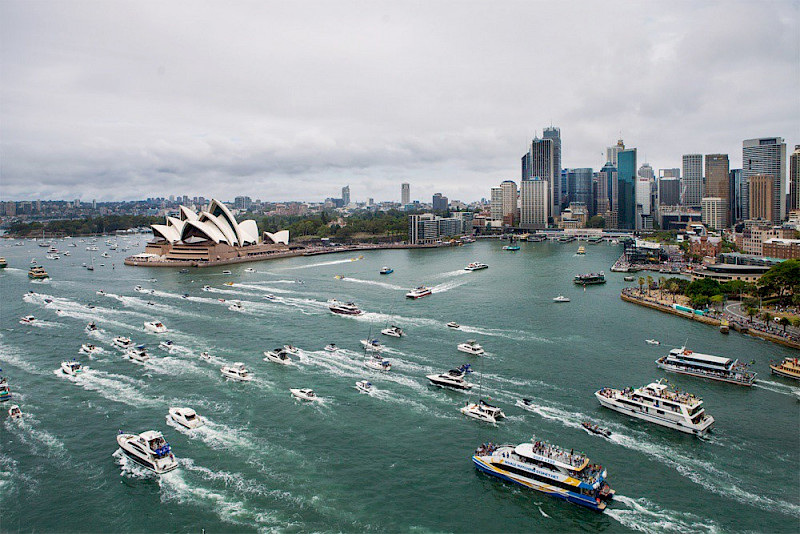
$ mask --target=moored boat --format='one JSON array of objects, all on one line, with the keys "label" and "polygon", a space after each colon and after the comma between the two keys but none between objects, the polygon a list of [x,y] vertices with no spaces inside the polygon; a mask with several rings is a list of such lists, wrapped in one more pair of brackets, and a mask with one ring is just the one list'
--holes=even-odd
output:
[{"label": "moored boat", "polygon": [[738,360],[694,352],[683,347],[670,350],[668,354],[656,360],[658,367],[671,372],[748,386],[752,386],[757,373],[750,372],[747,364]]}]

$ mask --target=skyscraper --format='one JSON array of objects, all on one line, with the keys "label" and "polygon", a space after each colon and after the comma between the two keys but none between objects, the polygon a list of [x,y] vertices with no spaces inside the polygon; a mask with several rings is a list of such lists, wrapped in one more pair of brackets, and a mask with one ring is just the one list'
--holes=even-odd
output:
[{"label": "skyscraper", "polygon": [[683,156],[683,183],[682,181],[683,194],[682,205],[690,207],[701,207],[701,200],[704,195],[703,182],[703,158],[702,154],[688,154]]},{"label": "skyscraper", "polygon": [[410,203],[410,183],[401,183],[401,204],[406,205]]},{"label": "skyscraper", "polygon": [[[786,217],[786,194],[787,186],[786,159],[786,145],[783,138],[773,137],[743,140],[743,177],[750,185],[750,178],[757,175],[767,175],[773,178],[772,182],[773,192],[771,198],[772,204],[771,219],[775,224],[780,222]],[[750,218],[754,218],[751,204]],[[749,198],[753,200],[753,194]]]},{"label": "skyscraper", "polygon": [[636,197],[635,193],[636,183],[637,161],[637,150],[633,148],[620,150],[617,154],[618,188],[617,195],[617,202],[618,206],[617,213],[618,228],[623,229],[636,229]]},{"label": "skyscraper", "polygon": [[789,195],[787,211],[796,210],[800,210],[800,145],[795,145],[795,151],[790,155],[789,188]]},{"label": "skyscraper", "polygon": [[722,212],[724,226],[714,226],[714,228],[719,229],[730,226],[731,222],[728,207],[730,203],[730,193],[729,160],[727,154],[710,154],[705,156],[705,196],[712,198],[721,198],[723,203]]},{"label": "skyscraper", "polygon": [[492,187],[490,194],[490,214],[492,220],[502,220],[503,216],[503,191],[501,187]]},{"label": "skyscraper", "polygon": [[444,196],[440,193],[433,194],[432,203],[432,208],[434,212],[441,211],[447,211],[448,207],[448,198]]},{"label": "skyscraper", "polygon": [[593,169],[588,168],[567,169],[567,203],[577,202],[584,203],[588,208],[594,205],[592,183]]},{"label": "skyscraper", "polygon": [[637,173],[636,190],[636,203],[641,206],[641,215],[652,215],[652,209],[653,185],[655,178],[655,173],[652,167],[649,163],[643,163],[639,168]]},{"label": "skyscraper", "polygon": [[513,226],[518,222],[517,207],[517,187],[516,183],[510,180],[506,180],[501,183],[500,187],[502,191],[502,218],[505,224]]},{"label": "skyscraper", "polygon": [[562,172],[562,143],[560,133],[560,128],[551,126],[543,129],[543,139],[550,139],[553,143],[553,159],[552,164],[553,170],[552,174],[553,178],[551,184],[553,199],[553,205],[558,211],[550,216],[560,213],[561,202],[565,192],[562,189],[560,179]]},{"label": "skyscraper", "polygon": [[553,139],[544,139],[534,138],[531,143],[530,149],[522,158],[522,181],[532,180],[537,178],[548,182],[548,187],[551,196],[548,205],[548,217],[553,217],[556,212],[556,198],[552,193],[554,181],[555,182],[560,180],[560,171],[554,175],[555,163],[554,165],[555,152]]},{"label": "skyscraper", "polygon": [[681,188],[680,179],[676,177],[663,177],[658,180],[658,205],[678,206],[680,203],[680,196]]},{"label": "skyscraper", "polygon": [[342,190],[342,198],[343,206],[346,206],[350,204],[350,189],[348,184],[347,186],[343,187]]},{"label": "skyscraper", "polygon": [[726,200],[718,197],[704,197],[701,201],[701,215],[703,224],[710,228],[716,229],[720,229],[727,224],[725,220],[725,215],[727,211],[726,206]]},{"label": "skyscraper", "polygon": [[618,172],[616,166],[609,161],[604,166],[598,174],[598,184],[596,204],[597,214],[603,216],[606,212],[617,211]]},{"label": "skyscraper", "polygon": [[743,179],[742,169],[733,169],[729,171],[730,197],[730,203],[729,214],[731,225],[737,222],[748,218],[747,214],[748,198],[746,183]]},{"label": "skyscraper", "polygon": [[541,179],[521,181],[520,188],[521,205],[520,210],[520,227],[527,229],[539,229],[546,228],[548,223],[548,212],[552,197],[550,190],[550,183]]},{"label": "skyscraper", "polygon": [[606,150],[606,161],[611,163],[615,167],[617,167],[618,160],[617,159],[618,154],[620,151],[625,149],[624,143],[622,139],[618,139],[616,146],[608,147]]},{"label": "skyscraper", "polygon": [[775,209],[774,194],[774,179],[773,175],[759,174],[748,177],[749,209],[749,219],[762,219],[775,222],[773,210]]}]

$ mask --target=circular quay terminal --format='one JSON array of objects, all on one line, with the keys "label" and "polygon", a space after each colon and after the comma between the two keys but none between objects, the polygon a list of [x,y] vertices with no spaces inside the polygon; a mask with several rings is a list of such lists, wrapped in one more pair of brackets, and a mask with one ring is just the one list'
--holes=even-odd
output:
[{"label": "circular quay terminal", "polygon": [[800,0],[705,0],[658,3],[635,0],[368,2],[310,0],[249,2],[0,0],[0,529],[0,533],[112,533],[798,534],[800,518]]}]

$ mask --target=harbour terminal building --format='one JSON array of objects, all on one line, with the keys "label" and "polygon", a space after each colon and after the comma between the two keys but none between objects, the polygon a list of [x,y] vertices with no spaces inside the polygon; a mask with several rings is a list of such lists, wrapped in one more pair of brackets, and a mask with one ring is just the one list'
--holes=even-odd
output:
[{"label": "harbour terminal building", "polygon": [[154,239],[146,245],[144,253],[126,258],[125,263],[129,265],[163,265],[188,264],[197,265],[235,262],[261,259],[278,254],[289,252],[289,233],[287,229],[274,233],[265,232],[260,237],[256,222],[252,219],[238,222],[226,206],[218,200],[212,199],[206,211],[196,212],[184,206],[180,206],[178,217],[167,216],[165,223],[152,225]]}]

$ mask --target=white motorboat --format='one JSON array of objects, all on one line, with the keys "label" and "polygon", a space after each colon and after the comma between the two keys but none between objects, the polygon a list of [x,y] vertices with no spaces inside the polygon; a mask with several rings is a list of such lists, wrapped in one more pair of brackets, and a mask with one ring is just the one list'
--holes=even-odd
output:
[{"label": "white motorboat", "polygon": [[486,269],[488,268],[488,265],[480,262],[473,262],[469,264],[468,265],[468,266],[464,268],[464,270],[471,271]]},{"label": "white motorboat", "polygon": [[202,351],[200,355],[201,358],[206,360],[210,360],[211,358],[210,354],[206,351]]},{"label": "white motorboat", "polygon": [[11,419],[18,419],[22,418],[23,415],[21,410],[19,406],[17,405],[13,405],[8,409],[8,414]]},{"label": "white motorboat", "polygon": [[284,365],[288,365],[292,364],[292,360],[289,356],[289,352],[282,348],[277,348],[272,351],[265,351],[264,354],[265,356],[264,361],[270,361]]},{"label": "white motorboat", "polygon": [[229,270],[224,270],[223,269],[222,274],[227,275],[229,275],[233,273]]},{"label": "white motorboat", "polygon": [[232,311],[240,311],[238,312],[244,311],[244,308],[241,303],[237,301],[233,301],[229,306],[228,309]]},{"label": "white motorboat", "polygon": [[467,342],[461,343],[457,345],[457,350],[473,355],[481,355],[485,353],[483,347],[474,340],[468,340]]},{"label": "white motorboat", "polygon": [[47,259],[52,260],[57,260],[59,259],[59,255],[57,254],[47,254],[46,257]]},{"label": "white motorboat", "polygon": [[244,269],[244,272],[251,273],[255,273],[256,271],[255,269],[251,268],[248,268]]},{"label": "white motorboat", "polygon": [[137,463],[159,474],[167,473],[177,468],[178,463],[174,456],[168,443],[160,432],[150,430],[137,435],[121,433],[117,436],[117,442],[121,450],[130,458]]},{"label": "white motorboat", "polygon": [[148,332],[159,334],[166,333],[167,329],[165,325],[159,321],[151,321],[149,322],[144,322],[144,326],[145,330],[150,331]]},{"label": "white motorboat", "polygon": [[87,333],[98,330],[98,328],[94,322],[90,322],[85,328],[85,330]]},{"label": "white motorboat", "polygon": [[381,330],[381,334],[392,337],[396,337],[399,338],[404,335],[404,331],[398,326],[392,325],[393,326]]},{"label": "white motorboat", "polygon": [[177,423],[189,429],[194,429],[204,425],[204,420],[196,413],[194,409],[186,407],[170,407],[168,413],[168,418]]},{"label": "white motorboat", "polygon": [[364,380],[355,382],[355,388],[363,393],[369,393],[373,391],[373,386],[370,381]]},{"label": "white motorboat", "polygon": [[106,294],[106,293],[103,289],[96,291],[96,294],[101,296],[105,296]]},{"label": "white motorboat", "polygon": [[458,368],[449,370],[445,373],[428,375],[426,377],[432,384],[437,386],[459,390],[468,390],[472,388],[473,384],[467,382],[464,378],[466,374],[472,372],[469,364],[464,364]]},{"label": "white motorboat", "polygon": [[290,389],[291,395],[296,398],[305,401],[318,401],[319,398],[312,389],[308,388],[303,388],[301,389]]},{"label": "white motorboat", "polygon": [[166,351],[171,352],[174,347],[174,343],[170,340],[164,340],[166,341],[161,341],[159,344],[159,348]]},{"label": "white motorboat", "polygon": [[68,251],[64,251],[62,254],[67,257],[71,256],[71,253]]},{"label": "white motorboat", "polygon": [[345,315],[359,315],[363,313],[353,302],[341,302],[335,299],[328,300],[329,310],[333,313]]},{"label": "white motorboat", "polygon": [[202,290],[207,292],[212,290],[212,287],[209,285],[204,285],[202,288]]},{"label": "white motorboat", "polygon": [[492,423],[496,423],[498,419],[506,417],[500,408],[487,403],[481,399],[478,403],[468,403],[460,409],[461,413],[469,417],[482,421]]},{"label": "white motorboat", "polygon": [[460,327],[460,325],[456,322],[449,322],[445,325],[450,328],[459,329]]},{"label": "white motorboat", "polygon": [[128,358],[132,360],[140,363],[144,363],[150,359],[150,357],[146,350],[144,345],[140,345],[134,348],[129,348],[125,353]]},{"label": "white motorboat", "polygon": [[139,292],[144,292],[145,290],[141,285],[137,285],[134,287],[134,291]]},{"label": "white motorboat", "polygon": [[109,258],[111,256],[106,252],[104,252],[100,255],[105,258]]},{"label": "white motorboat", "polygon": [[336,352],[339,350],[337,346],[333,343],[328,345],[324,348],[325,351],[332,352]]},{"label": "white motorboat", "polygon": [[384,347],[380,343],[377,339],[363,339],[359,341],[365,347],[366,351],[371,352],[382,352]]},{"label": "white motorboat", "polygon": [[655,339],[645,339],[646,343],[650,345],[660,345],[660,341],[659,341]]},{"label": "white motorboat", "polygon": [[252,376],[248,370],[247,370],[242,362],[237,362],[229,366],[223,366],[220,370],[223,376],[238,381],[252,381]]},{"label": "white motorboat", "polygon": [[432,294],[432,289],[428,287],[424,286],[420,286],[413,289],[408,292],[405,296],[412,299],[418,299]]},{"label": "white motorboat", "polygon": [[294,355],[299,355],[300,351],[300,349],[290,344],[288,344],[283,346],[283,350],[284,350],[288,353]]},{"label": "white motorboat", "polygon": [[261,298],[272,301],[276,300],[276,296],[272,294],[266,294]]},{"label": "white motorboat", "polygon": [[558,297],[553,298],[553,301],[559,303],[565,303],[570,302],[570,299],[569,298],[562,295],[556,296]]},{"label": "white motorboat", "polygon": [[22,317],[19,321],[20,324],[31,324],[35,323],[36,319],[33,315],[29,315]]},{"label": "white motorboat", "polygon": [[66,361],[62,362],[60,368],[63,374],[71,376],[74,376],[82,371],[82,365],[74,359],[70,361]]},{"label": "white motorboat", "polygon": [[382,358],[377,358],[373,357],[371,358],[367,358],[364,363],[365,367],[375,370],[382,371],[390,371],[392,366],[390,362]]},{"label": "white motorboat", "polygon": [[102,352],[102,349],[92,344],[82,344],[81,347],[80,351],[81,353],[89,355],[98,353]]},{"label": "white motorboat", "polygon": [[112,343],[118,347],[125,349],[129,348],[133,346],[133,342],[130,338],[122,336],[118,336],[112,339]]}]

